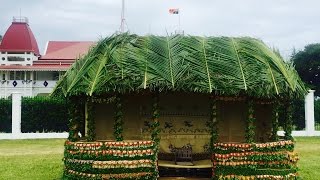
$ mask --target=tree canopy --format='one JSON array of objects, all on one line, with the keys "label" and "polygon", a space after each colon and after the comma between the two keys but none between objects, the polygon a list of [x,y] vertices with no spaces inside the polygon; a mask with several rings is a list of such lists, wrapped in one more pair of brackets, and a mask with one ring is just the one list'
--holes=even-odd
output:
[{"label": "tree canopy", "polygon": [[145,89],[160,91],[178,91],[193,92],[228,95],[236,95],[243,94],[250,96],[268,98],[275,98],[281,96],[293,98],[299,98],[305,95],[306,89],[292,65],[284,62],[281,56],[270,49],[260,40],[247,37],[238,38],[232,37],[207,37],[176,35],[163,37],[151,35],[145,36],[139,36],[132,34],[123,33],[110,36],[98,42],[96,46],[91,48],[87,55],[76,61],[66,73],[63,79],[58,82],[53,94],[63,94],[66,96],[83,94],[89,96],[110,93],[123,93],[133,91],[139,91]]},{"label": "tree canopy", "polygon": [[316,90],[315,93],[318,97],[320,94],[320,45],[319,43],[317,44],[312,44],[305,46],[304,50],[297,52],[299,53],[293,54],[292,61],[294,62],[295,66],[296,69],[300,76],[303,81],[309,85],[309,87]]}]

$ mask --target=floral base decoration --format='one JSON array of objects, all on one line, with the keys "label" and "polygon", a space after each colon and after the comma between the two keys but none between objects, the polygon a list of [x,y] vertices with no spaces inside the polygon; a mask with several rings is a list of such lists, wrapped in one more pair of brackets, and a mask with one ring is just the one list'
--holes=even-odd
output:
[{"label": "floral base decoration", "polygon": [[89,180],[112,179],[148,179],[152,180],[157,179],[158,174],[156,148],[154,141],[120,141],[116,142],[112,141],[100,142],[77,142],[65,141],[64,166],[65,164],[63,179],[84,179]]},{"label": "floral base decoration", "polygon": [[246,179],[250,180],[257,179],[296,179],[298,176],[297,169],[298,171],[297,165],[298,157],[294,150],[294,143],[290,140],[286,141],[283,141],[264,143],[214,143],[214,152],[212,156],[213,168],[213,172],[212,177],[215,179]]}]

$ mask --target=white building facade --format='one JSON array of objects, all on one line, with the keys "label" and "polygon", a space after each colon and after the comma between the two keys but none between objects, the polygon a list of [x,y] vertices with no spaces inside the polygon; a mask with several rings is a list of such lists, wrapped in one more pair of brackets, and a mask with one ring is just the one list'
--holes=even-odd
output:
[{"label": "white building facade", "polygon": [[20,93],[24,96],[29,96],[46,95],[50,94],[59,78],[63,75],[75,60],[88,51],[88,49],[95,43],[90,41],[49,41],[47,44],[46,49],[43,56],[39,52],[37,42],[29,26],[28,18],[24,17],[15,18],[14,16],[11,26],[7,30],[3,37],[2,41],[0,43],[0,98],[7,97],[16,92]]}]

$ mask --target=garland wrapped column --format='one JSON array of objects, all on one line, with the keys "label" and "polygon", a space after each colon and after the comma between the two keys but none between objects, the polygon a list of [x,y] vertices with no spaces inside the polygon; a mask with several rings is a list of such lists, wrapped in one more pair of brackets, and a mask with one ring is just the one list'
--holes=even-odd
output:
[{"label": "garland wrapped column", "polygon": [[214,152],[214,144],[217,143],[218,137],[218,127],[217,110],[217,100],[213,97],[214,98],[210,98],[211,102],[210,109],[210,119],[209,124],[211,136],[210,139],[210,148],[211,152]]},{"label": "garland wrapped column", "polygon": [[115,107],[116,105],[115,111],[115,115],[114,132],[114,136],[117,142],[118,141],[123,141],[123,115],[122,100],[120,96],[118,95],[115,100]]},{"label": "garland wrapped column", "polygon": [[[216,161],[215,152],[215,144],[217,143],[218,139],[218,127],[217,110],[217,101],[215,97],[211,97],[213,98],[210,98],[210,118],[208,126],[210,127],[210,135],[211,133],[210,142],[210,151],[212,155],[213,160],[214,162]],[[215,177],[215,167],[216,169],[215,163],[214,163],[212,171],[212,177]]]},{"label": "garland wrapped column", "polygon": [[87,141],[95,141],[96,139],[95,127],[94,110],[94,105],[91,98],[86,102],[86,114],[87,128],[86,126],[87,130]]},{"label": "garland wrapped column", "polygon": [[279,139],[277,134],[279,123],[279,102],[275,102],[273,105],[272,116],[272,131],[271,140],[274,141],[278,141]]},{"label": "garland wrapped column", "polygon": [[68,124],[69,128],[69,133],[68,140],[71,141],[77,141],[79,140],[79,136],[78,134],[80,131],[81,114],[81,105],[80,101],[78,101],[76,97],[70,97],[69,100],[69,106],[68,110],[69,122]]},{"label": "garland wrapped column", "polygon": [[255,128],[254,121],[255,123],[254,112],[254,104],[252,100],[249,100],[248,103],[248,114],[247,125],[245,134],[246,142],[249,143],[253,143],[255,138]]},{"label": "garland wrapped column", "polygon": [[153,98],[152,118],[152,127],[151,138],[153,142],[154,140],[156,147],[157,152],[159,148],[160,139],[159,135],[160,131],[159,125],[160,127],[159,118],[159,96],[157,92],[156,94],[154,94],[152,98]]},{"label": "garland wrapped column", "polygon": [[288,102],[286,105],[285,110],[285,119],[284,128],[285,134],[284,138],[287,140],[291,140],[293,139],[291,133],[292,135],[292,127],[293,129],[292,125],[293,121],[292,120],[293,108],[293,104],[292,102]]}]

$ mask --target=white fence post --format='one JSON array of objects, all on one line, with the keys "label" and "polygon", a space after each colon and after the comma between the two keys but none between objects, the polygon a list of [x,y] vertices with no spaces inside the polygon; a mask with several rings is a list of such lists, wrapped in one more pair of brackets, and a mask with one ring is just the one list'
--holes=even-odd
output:
[{"label": "white fence post", "polygon": [[22,94],[20,93],[12,93],[12,135],[15,137],[19,137],[21,133],[21,104]]},{"label": "white fence post", "polygon": [[314,109],[314,90],[309,90],[309,93],[306,95],[305,100],[305,117],[306,135],[309,136],[314,136],[315,132],[315,126]]}]

